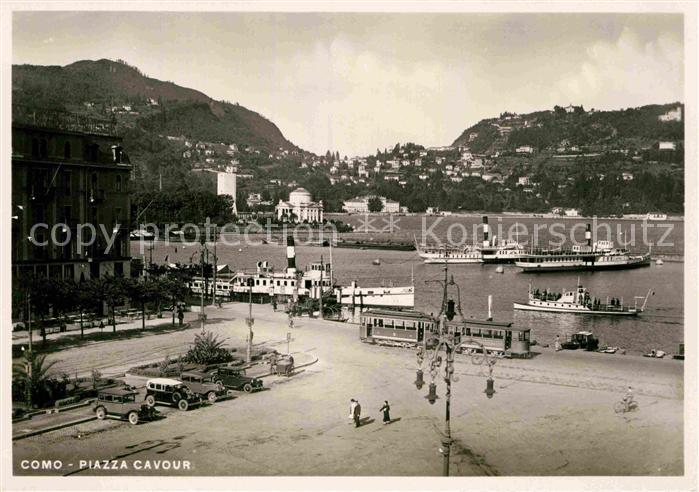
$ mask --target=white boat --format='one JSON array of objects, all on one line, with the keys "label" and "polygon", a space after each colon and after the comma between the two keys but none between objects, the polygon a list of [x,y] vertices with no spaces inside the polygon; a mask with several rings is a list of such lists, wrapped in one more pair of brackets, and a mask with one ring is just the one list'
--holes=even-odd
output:
[{"label": "white boat", "polygon": [[151,232],[143,228],[141,228],[130,232],[130,240],[142,240],[151,241],[155,239],[155,235]]},{"label": "white boat", "polygon": [[414,286],[367,287],[359,287],[354,280],[350,286],[335,288],[338,303],[344,306],[351,307],[349,306],[364,308],[381,307],[404,308],[413,308],[415,303],[414,300]]},{"label": "white boat", "polygon": [[468,246],[461,248],[450,248],[445,246],[435,247],[417,246],[418,255],[422,258],[425,264],[466,264],[483,263],[483,255],[478,249]]},{"label": "white boat", "polygon": [[490,232],[487,215],[482,218],[483,236],[483,241],[481,245],[475,244],[458,248],[446,246],[433,246],[419,245],[416,239],[416,250],[426,264],[446,264],[501,263],[512,263],[529,255],[516,239],[499,240],[495,235],[490,240]]},{"label": "white boat", "polygon": [[647,220],[654,221],[666,221],[667,219],[667,214],[658,212],[650,212],[646,215]]},{"label": "white boat", "polygon": [[615,248],[613,241],[601,240],[592,244],[590,224],[588,224],[585,233],[587,244],[583,245],[574,245],[568,250],[548,250],[531,252],[515,262],[516,266],[522,269],[523,273],[535,273],[569,271],[588,271],[626,269],[649,266],[651,261],[650,251],[645,254],[632,254],[629,250],[621,248]]},{"label": "white boat", "polygon": [[[633,306],[624,306],[623,299],[609,298],[604,300],[591,296],[588,290],[578,283],[577,289],[570,291],[565,291],[558,293],[547,291],[532,290],[530,284],[527,304],[514,302],[514,309],[521,310],[594,315],[635,316],[644,311],[651,292],[650,289],[645,297],[635,296]],[[644,299],[642,306],[638,307],[638,299]]]}]

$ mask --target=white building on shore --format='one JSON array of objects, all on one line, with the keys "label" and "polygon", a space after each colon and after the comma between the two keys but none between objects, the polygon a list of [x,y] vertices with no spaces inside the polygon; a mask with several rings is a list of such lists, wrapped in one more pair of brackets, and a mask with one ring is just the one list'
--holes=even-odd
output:
[{"label": "white building on shore", "polygon": [[[375,196],[364,196],[362,197],[357,197],[347,200],[343,204],[343,209],[349,213],[369,213],[369,201]],[[399,202],[382,197],[377,197],[381,200],[383,207],[381,212],[386,213],[400,213],[401,208]]]},{"label": "white building on shore", "polygon": [[313,202],[310,192],[303,188],[298,188],[290,193],[289,200],[285,202],[280,200],[275,209],[279,220],[285,219],[291,222],[323,222],[323,201]]}]

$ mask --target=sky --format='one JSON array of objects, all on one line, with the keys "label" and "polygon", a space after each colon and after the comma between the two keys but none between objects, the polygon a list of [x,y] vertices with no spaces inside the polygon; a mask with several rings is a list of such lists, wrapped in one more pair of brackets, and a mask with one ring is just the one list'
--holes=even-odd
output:
[{"label": "sky", "polygon": [[83,59],[123,59],[149,76],[199,90],[215,99],[237,102],[273,121],[290,142],[321,155],[329,149],[349,156],[366,155],[399,143],[413,142],[428,146],[449,145],[469,126],[505,111],[522,113],[572,104],[597,109],[612,109],[684,101],[683,22],[682,14],[460,13],[345,13],[39,12],[13,13],[13,64],[66,65]]}]

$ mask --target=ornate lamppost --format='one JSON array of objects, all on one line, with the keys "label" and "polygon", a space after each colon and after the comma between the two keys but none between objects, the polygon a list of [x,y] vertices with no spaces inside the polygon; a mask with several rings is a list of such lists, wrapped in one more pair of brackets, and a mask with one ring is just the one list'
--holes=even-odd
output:
[{"label": "ornate lamppost", "polygon": [[[443,296],[441,309],[438,315],[439,321],[438,329],[432,336],[426,337],[424,345],[417,348],[417,355],[418,367],[415,384],[419,391],[424,385],[424,373],[422,368],[425,361],[430,375],[430,381],[426,398],[430,404],[434,404],[438,398],[436,379],[443,367],[443,378],[446,385],[445,402],[445,424],[440,451],[443,455],[443,476],[449,476],[450,458],[450,450],[452,442],[450,425],[451,383],[459,380],[454,374],[454,353],[463,341],[459,332],[454,330],[450,331],[447,322],[454,319],[456,307],[462,320],[464,319],[460,303],[460,290],[453,278],[447,281],[447,267],[445,263],[444,272],[444,280],[437,280],[425,281],[440,283],[443,287]],[[483,354],[477,354],[471,351],[467,352],[473,364],[477,365],[488,364],[489,374],[485,391],[487,397],[491,399],[495,392],[492,371],[498,356],[489,352],[480,342],[473,340],[468,340],[470,345],[477,345],[481,350]],[[453,299],[449,298],[447,290],[449,286],[456,286],[458,304]]]},{"label": "ornate lamppost", "polygon": [[251,277],[247,279],[247,284],[249,291],[249,315],[245,320],[248,327],[249,331],[247,338],[246,361],[249,365],[251,363],[252,353],[253,333],[252,328],[254,324],[254,319],[252,315],[252,291],[254,284],[254,279]]}]

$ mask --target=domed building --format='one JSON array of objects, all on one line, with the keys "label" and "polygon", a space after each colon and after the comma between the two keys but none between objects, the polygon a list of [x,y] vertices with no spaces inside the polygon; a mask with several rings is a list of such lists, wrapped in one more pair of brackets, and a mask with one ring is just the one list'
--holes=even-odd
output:
[{"label": "domed building", "polygon": [[279,201],[275,208],[278,220],[285,220],[291,222],[323,222],[323,201],[313,202],[311,193],[307,190],[303,188],[298,188],[290,193],[288,201]]}]

